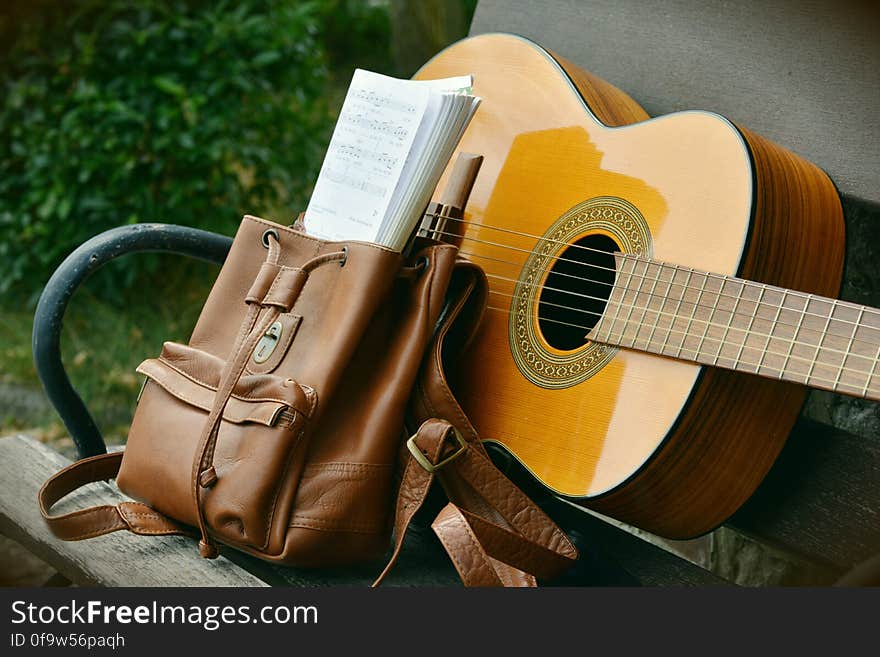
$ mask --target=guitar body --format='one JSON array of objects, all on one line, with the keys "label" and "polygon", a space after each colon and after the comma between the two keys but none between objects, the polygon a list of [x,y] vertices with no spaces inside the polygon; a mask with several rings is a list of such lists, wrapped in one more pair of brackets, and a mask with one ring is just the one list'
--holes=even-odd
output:
[{"label": "guitar body", "polygon": [[[524,38],[497,34],[469,38],[440,53],[415,76],[426,79],[473,73],[475,94],[484,99],[458,149],[485,156],[462,223],[462,252],[486,269],[490,285],[489,306],[476,339],[453,363],[452,386],[481,438],[506,448],[546,487],[579,504],[669,538],[690,538],[716,528],[748,498],[772,465],[797,417],[807,391],[806,387],[585,341],[578,345],[564,343],[539,319],[539,303],[518,282],[545,283],[554,262],[577,253],[564,244],[598,244],[595,239],[611,239],[620,250],[694,268],[828,296],[839,292],[844,252],[843,214],[834,185],[819,168],[718,115],[695,110],[652,119],[626,94]],[[539,246],[558,245],[545,259],[532,254]]]}]

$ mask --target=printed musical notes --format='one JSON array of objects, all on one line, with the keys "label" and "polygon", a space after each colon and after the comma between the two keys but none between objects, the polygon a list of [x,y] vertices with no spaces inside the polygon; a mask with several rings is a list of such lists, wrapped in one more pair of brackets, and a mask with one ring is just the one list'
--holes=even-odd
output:
[{"label": "printed musical notes", "polygon": [[354,74],[304,219],[306,231],[323,239],[374,241],[399,250],[403,248],[480,99],[470,96],[471,77],[460,77],[426,82],[397,79],[358,69]]}]

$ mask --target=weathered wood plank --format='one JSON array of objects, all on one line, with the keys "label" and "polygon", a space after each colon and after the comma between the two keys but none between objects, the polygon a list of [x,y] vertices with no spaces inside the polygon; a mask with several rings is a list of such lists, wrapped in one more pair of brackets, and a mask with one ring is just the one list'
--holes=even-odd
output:
[{"label": "weathered wood plank", "polygon": [[489,443],[488,448],[496,465],[551,516],[576,542],[581,553],[581,564],[572,577],[581,579],[580,584],[668,586],[693,586],[724,585],[730,583],[696,564],[669,551],[669,545],[643,532],[635,531],[620,523],[586,511],[555,496],[529,475],[521,464],[506,452]]},{"label": "weathered wood plank", "polygon": [[774,467],[746,505],[728,523],[751,535],[845,570],[878,553],[880,549],[880,446],[877,441],[852,435],[809,420],[800,420]]},{"label": "weathered wood plank", "polygon": [[[68,464],[68,460],[50,448],[26,436],[14,436],[0,439],[0,480],[3,492],[0,496],[0,532],[15,540],[47,562],[76,584],[104,586],[266,586],[265,582],[223,557],[209,561],[200,558],[192,540],[181,537],[141,537],[122,531],[81,542],[63,542],[52,536],[41,518],[37,503],[37,492],[47,477]],[[56,508],[61,512],[96,504],[116,503],[124,499],[113,484],[97,483],[78,491],[61,501]]]},{"label": "weathered wood plank", "polygon": [[[553,584],[571,586],[618,585],[669,586],[691,586],[722,585],[728,582],[695,565],[635,536],[595,518],[584,519],[577,510],[578,521],[575,526],[567,522],[567,511],[554,507],[553,514],[570,533],[581,551],[581,563]],[[383,585],[396,586],[459,586],[460,582],[447,556],[429,528],[424,523],[410,530],[399,562]],[[268,582],[281,585],[308,586],[369,585],[384,564],[377,564],[329,570],[312,571],[274,566],[243,555],[230,557]],[[423,517],[422,522],[427,524],[428,518]]]},{"label": "weathered wood plank", "polygon": [[[708,586],[731,585],[728,581],[630,533],[563,503],[559,503],[548,509],[570,535],[580,537],[579,544],[582,560],[592,560],[592,570],[599,575],[597,583],[611,585],[627,585],[626,574],[641,586]],[[615,564],[620,571],[615,571]]]},{"label": "weathered wood plank", "polygon": [[[200,559],[191,540],[181,537],[142,537],[120,532],[80,542],[64,542],[53,538],[43,523],[36,504],[37,491],[47,477],[70,462],[46,446],[24,435],[0,439],[0,480],[5,491],[16,491],[16,495],[0,495],[0,532],[16,540],[78,584],[114,586],[162,586],[166,585],[237,586],[287,585],[302,586],[367,586],[382,568],[382,562],[349,568],[310,570],[273,565],[229,549],[224,556],[211,562]],[[585,556],[581,566],[558,583],[571,585],[582,584],[710,585],[724,582],[706,571],[628,533],[594,518],[577,525]],[[459,579],[438,541],[424,524],[410,532],[400,562],[387,581],[388,586],[439,586],[460,585]],[[113,484],[103,483],[90,485],[58,503],[59,512],[95,504],[114,503],[124,499]]]},{"label": "weathered wood plank", "polygon": [[[427,527],[415,527],[409,531],[399,562],[384,582],[382,586],[432,587],[461,586],[461,582],[449,558]],[[245,568],[273,585],[318,587],[341,586],[369,586],[384,567],[384,561],[349,567],[339,567],[328,569],[304,569],[270,564],[241,553],[229,556]]]}]

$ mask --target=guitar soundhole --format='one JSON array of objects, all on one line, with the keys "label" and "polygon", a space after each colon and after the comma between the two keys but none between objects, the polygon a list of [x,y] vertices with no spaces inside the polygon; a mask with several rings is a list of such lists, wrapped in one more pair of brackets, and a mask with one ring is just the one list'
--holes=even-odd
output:
[{"label": "guitar soundhole", "polygon": [[559,254],[545,281],[539,298],[538,311],[538,325],[548,345],[562,351],[578,349],[588,342],[584,337],[598,322],[605,310],[615,277],[615,259],[613,253],[622,249],[612,238],[602,234],[591,234],[581,238]]}]

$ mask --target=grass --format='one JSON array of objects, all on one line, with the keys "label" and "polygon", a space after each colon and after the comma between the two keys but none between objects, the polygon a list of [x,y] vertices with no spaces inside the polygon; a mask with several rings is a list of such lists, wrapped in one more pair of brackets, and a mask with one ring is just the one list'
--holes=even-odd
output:
[{"label": "grass", "polygon": [[[173,256],[155,256],[159,274],[129,290],[125,300],[113,302],[96,296],[93,290],[101,288],[101,277],[114,276],[114,267],[108,267],[98,272],[78,290],[71,301],[65,318],[61,344],[63,361],[72,382],[90,410],[108,442],[124,442],[142,377],[134,370],[143,359],[157,355],[166,340],[187,341],[218,269],[212,265],[184,262]],[[40,386],[33,364],[30,344],[34,310],[3,302],[0,306],[0,380],[6,387],[39,392]],[[25,417],[13,408],[0,413],[2,433],[26,431],[60,448],[67,446],[69,439],[57,415],[50,411],[35,417]]]}]

